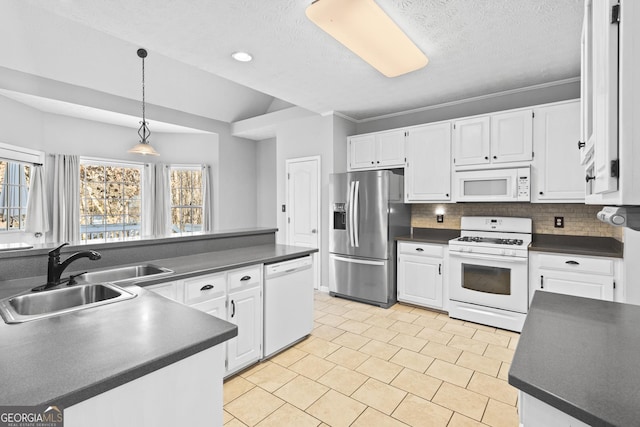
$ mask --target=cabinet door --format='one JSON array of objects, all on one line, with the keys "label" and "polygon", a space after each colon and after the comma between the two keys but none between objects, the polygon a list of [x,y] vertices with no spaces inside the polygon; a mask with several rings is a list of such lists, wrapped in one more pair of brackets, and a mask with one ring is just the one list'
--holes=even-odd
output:
[{"label": "cabinet door", "polygon": [[355,136],[350,137],[349,142],[350,157],[349,164],[350,169],[357,169],[374,168],[376,165],[376,143],[374,134],[369,135]]},{"label": "cabinet door", "polygon": [[579,101],[568,103],[539,108],[535,110],[534,125],[534,149],[535,155],[532,174],[533,178],[532,202],[543,202],[547,201],[562,202],[584,202],[584,191],[585,187],[584,170],[580,162],[580,155],[576,144],[580,131],[580,106]]},{"label": "cabinet door", "polygon": [[456,121],[454,124],[454,142],[453,153],[455,166],[482,164],[488,164],[490,161],[489,155],[490,149],[490,118],[486,116],[484,117],[474,118]]},{"label": "cabinet door", "polygon": [[532,123],[532,110],[524,110],[520,111],[491,115],[491,163],[501,163],[523,161],[528,161],[532,160],[532,142],[533,138]]},{"label": "cabinet door", "polygon": [[614,279],[610,276],[606,276],[590,275],[540,269],[536,285],[538,290],[603,300],[613,301],[614,289]]},{"label": "cabinet door", "polygon": [[405,187],[406,191],[405,202],[424,201],[450,201],[451,185],[451,123],[436,124],[409,129],[406,140],[406,147],[407,163],[405,169]]},{"label": "cabinet door", "polygon": [[261,355],[262,329],[262,301],[260,288],[251,288],[228,294],[228,321],[238,326],[238,335],[227,342],[228,356],[228,371],[231,372],[252,362],[260,359]]},{"label": "cabinet door", "polygon": [[189,306],[198,310],[219,318],[223,320],[227,320],[227,311],[226,304],[227,298],[225,294],[216,298],[206,301],[191,305]]},{"label": "cabinet door", "polygon": [[404,153],[405,133],[404,129],[399,131],[383,132],[375,135],[376,139],[376,167],[400,167],[404,166]]},{"label": "cabinet door", "polygon": [[620,2],[617,0],[592,1],[592,31],[591,38],[593,55],[591,59],[593,85],[591,95],[593,99],[592,124],[593,128],[592,133],[594,140],[594,155],[593,170],[595,177],[593,187],[594,193],[598,194],[616,191],[618,187],[617,175],[611,173],[611,162],[618,159],[618,24],[611,24],[611,11],[613,5]]},{"label": "cabinet door", "polygon": [[400,255],[398,259],[398,300],[436,308],[442,308],[443,299],[442,298],[443,285],[442,274],[442,260],[436,258],[408,255]]},{"label": "cabinet door", "polygon": [[178,282],[168,282],[144,287],[144,290],[151,291],[169,299],[179,302],[182,302],[182,295],[178,291]]}]

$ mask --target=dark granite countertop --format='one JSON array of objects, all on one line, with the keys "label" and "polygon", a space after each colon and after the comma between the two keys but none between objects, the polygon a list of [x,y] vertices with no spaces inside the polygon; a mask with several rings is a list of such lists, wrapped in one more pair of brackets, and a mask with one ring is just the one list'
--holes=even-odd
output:
[{"label": "dark granite countertop", "polygon": [[440,244],[448,244],[448,241],[460,236],[460,230],[450,229],[420,228],[414,228],[411,235],[397,237],[396,240],[403,241]]},{"label": "dark granite countertop", "polygon": [[580,255],[610,257],[623,258],[623,243],[613,238],[609,237],[574,236],[564,235],[534,234],[529,250],[534,251],[549,252]]},{"label": "dark granite countertop", "polygon": [[590,425],[605,426],[625,426],[638,425],[638,393],[640,389],[640,327],[640,306],[598,300],[544,292],[536,292],[532,301],[513,360],[508,379],[510,384],[528,394]]},{"label": "dark granite countertop", "polygon": [[[0,321],[0,382],[5,385],[0,388],[0,405],[33,405],[54,403],[66,407],[80,402],[223,342],[237,335],[237,326],[157,295],[135,285],[144,286],[261,263],[272,263],[313,253],[316,249],[271,244],[226,250],[182,257],[150,261],[150,263],[173,269],[175,274],[150,280],[127,283],[126,288],[139,294],[133,299],[45,319],[10,325]],[[8,297],[43,283],[44,276],[0,282],[0,298]]]}]

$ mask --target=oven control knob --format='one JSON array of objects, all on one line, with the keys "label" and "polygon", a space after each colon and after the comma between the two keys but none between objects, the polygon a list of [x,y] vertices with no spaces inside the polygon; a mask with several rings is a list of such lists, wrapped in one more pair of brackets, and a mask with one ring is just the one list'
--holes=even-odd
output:
[{"label": "oven control knob", "polygon": [[501,250],[501,255],[507,255],[507,251],[504,249]]}]

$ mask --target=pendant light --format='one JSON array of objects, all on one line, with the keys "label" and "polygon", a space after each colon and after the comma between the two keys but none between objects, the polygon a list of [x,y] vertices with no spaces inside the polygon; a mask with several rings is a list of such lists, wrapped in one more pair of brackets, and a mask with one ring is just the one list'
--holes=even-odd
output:
[{"label": "pendant light", "polygon": [[138,134],[141,138],[140,142],[128,151],[128,153],[147,155],[159,156],[159,154],[150,144],[148,140],[151,132],[150,131],[147,124],[145,114],[145,81],[144,60],[147,55],[147,51],[141,48],[137,50],[137,54],[142,60],[142,118],[141,125],[138,131]]}]

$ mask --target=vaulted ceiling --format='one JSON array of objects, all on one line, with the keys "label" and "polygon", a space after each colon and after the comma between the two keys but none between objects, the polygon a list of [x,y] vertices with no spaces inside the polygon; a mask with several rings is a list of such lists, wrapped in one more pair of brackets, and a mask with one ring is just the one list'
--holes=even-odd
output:
[{"label": "vaulted ceiling", "polygon": [[[138,46],[149,49],[147,70],[150,102],[228,122],[255,116],[268,111],[273,102],[294,104],[318,113],[337,112],[357,121],[467,98],[553,82],[578,79],[580,71],[580,40],[583,0],[375,0],[426,54],[430,62],[425,68],[393,79],[385,77],[310,22],[304,13],[311,0],[59,0],[0,0],[2,12],[0,35],[11,38],[12,48],[0,48],[0,66],[25,72],[134,99],[139,97],[139,59],[134,52]],[[229,54],[239,50],[250,52],[255,57],[251,63],[238,63]]]}]

